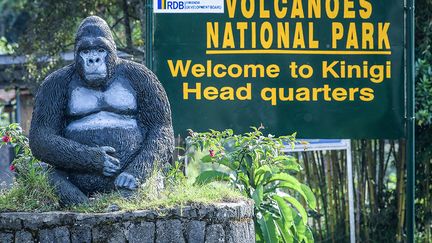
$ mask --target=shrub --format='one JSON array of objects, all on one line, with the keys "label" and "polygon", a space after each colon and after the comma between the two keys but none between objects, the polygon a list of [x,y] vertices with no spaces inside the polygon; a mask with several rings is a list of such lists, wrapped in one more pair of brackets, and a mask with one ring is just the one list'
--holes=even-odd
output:
[{"label": "shrub", "polygon": [[295,134],[290,136],[276,137],[270,135],[264,136],[261,128],[253,128],[253,131],[242,135],[234,135],[232,130],[218,131],[211,130],[210,132],[198,133],[190,131],[190,135],[187,139],[187,153],[194,153],[194,151],[208,149],[208,153],[200,160],[204,163],[210,163],[221,165],[221,168],[202,172],[196,179],[195,184],[204,184],[214,181],[227,181],[254,201],[256,237],[257,242],[313,242],[313,235],[307,224],[308,213],[298,198],[302,197],[311,210],[316,208],[316,199],[309,187],[299,182],[294,175],[302,169],[294,157],[285,154],[281,151],[284,147],[284,141],[294,147],[295,141]]}]

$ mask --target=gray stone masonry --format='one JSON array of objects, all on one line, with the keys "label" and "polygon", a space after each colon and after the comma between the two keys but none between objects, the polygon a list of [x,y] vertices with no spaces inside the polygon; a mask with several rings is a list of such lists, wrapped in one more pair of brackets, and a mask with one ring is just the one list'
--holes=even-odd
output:
[{"label": "gray stone masonry", "polygon": [[202,242],[209,243],[225,242],[236,243],[255,243],[255,236],[253,218],[253,206],[251,202],[238,202],[236,203],[221,203],[207,206],[199,205],[188,206],[157,210],[147,210],[128,212],[90,213],[58,212],[31,213],[23,212],[8,212],[0,213],[0,243],[19,242],[68,243],[105,242],[120,243],[124,242],[139,243],[184,243],[198,243]]}]

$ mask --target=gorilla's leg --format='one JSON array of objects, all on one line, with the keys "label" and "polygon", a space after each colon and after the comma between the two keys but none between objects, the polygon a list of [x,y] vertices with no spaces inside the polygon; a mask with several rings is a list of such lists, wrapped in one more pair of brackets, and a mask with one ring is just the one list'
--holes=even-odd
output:
[{"label": "gorilla's leg", "polygon": [[49,171],[48,178],[50,182],[54,187],[56,193],[59,197],[61,206],[76,205],[76,204],[87,203],[89,200],[87,196],[77,187],[73,183],[69,181],[66,173],[59,170],[53,169]]}]

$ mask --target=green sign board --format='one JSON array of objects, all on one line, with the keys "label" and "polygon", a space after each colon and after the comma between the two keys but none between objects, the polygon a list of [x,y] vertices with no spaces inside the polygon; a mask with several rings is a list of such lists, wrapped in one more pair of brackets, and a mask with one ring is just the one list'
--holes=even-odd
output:
[{"label": "green sign board", "polygon": [[[250,126],[264,125],[269,133],[283,136],[297,131],[300,138],[405,138],[405,118],[404,0],[384,0],[233,0],[181,1],[155,0],[154,69],[167,92],[171,104],[175,132],[182,134],[189,128],[197,131],[231,128],[238,132],[248,131]],[[212,6],[203,6],[210,2]]]}]

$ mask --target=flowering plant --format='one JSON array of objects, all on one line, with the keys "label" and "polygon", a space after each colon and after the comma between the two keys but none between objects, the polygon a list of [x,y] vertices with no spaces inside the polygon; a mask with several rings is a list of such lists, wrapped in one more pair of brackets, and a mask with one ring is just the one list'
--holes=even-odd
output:
[{"label": "flowering plant", "polygon": [[13,123],[8,126],[4,127],[0,127],[0,134],[1,138],[0,147],[8,144],[12,146],[14,149],[15,154],[15,158],[13,162],[9,167],[11,171],[15,171],[17,167],[21,170],[27,170],[31,168],[37,170],[41,169],[37,166],[35,166],[39,161],[35,158],[33,156],[30,149],[29,144],[28,138],[24,135],[22,129],[19,124]]},{"label": "flowering plant", "polygon": [[256,238],[257,242],[313,242],[313,235],[307,224],[307,211],[299,200],[301,197],[313,211],[316,207],[316,200],[310,188],[306,185],[299,182],[295,174],[301,171],[301,167],[297,162],[295,158],[282,152],[286,144],[294,146],[296,142],[295,133],[289,136],[277,137],[270,135],[264,136],[262,132],[263,126],[259,128],[253,128],[252,132],[234,136],[233,131],[229,129],[221,132],[212,130],[210,132],[198,133],[191,131],[187,141],[189,153],[198,150],[210,152],[201,158],[202,162],[220,165],[220,169],[207,170],[201,173],[196,179],[196,183],[201,184],[217,181],[226,181],[237,188],[254,201]]},{"label": "flowering plant", "polygon": [[[10,190],[6,190],[0,191],[0,205],[1,205],[9,210],[12,210],[19,205],[21,207],[32,209],[54,208],[58,206],[58,199],[48,181],[48,174],[39,164],[40,162],[33,156],[29,146],[29,140],[23,133],[22,129],[18,124],[14,123],[4,127],[0,127],[0,135],[1,137],[0,146],[9,145],[13,147],[15,153],[15,157],[9,168],[12,171],[16,174],[14,184]],[[7,202],[15,202],[13,204]]]}]

